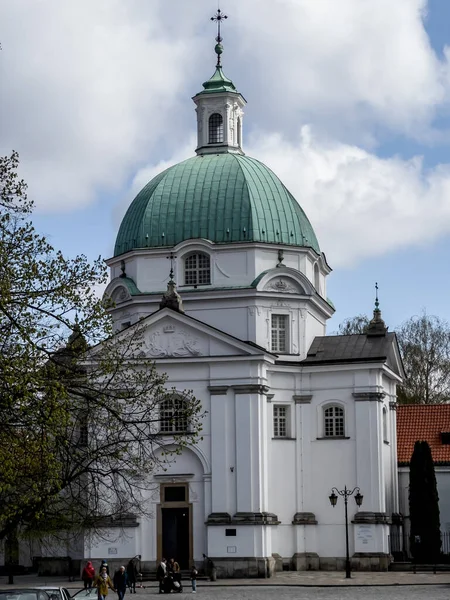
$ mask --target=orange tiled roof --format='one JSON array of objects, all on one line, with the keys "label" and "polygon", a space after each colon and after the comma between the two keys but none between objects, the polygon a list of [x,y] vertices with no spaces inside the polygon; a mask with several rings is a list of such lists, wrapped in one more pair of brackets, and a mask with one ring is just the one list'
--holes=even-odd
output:
[{"label": "orange tiled roof", "polygon": [[441,439],[441,432],[450,432],[450,404],[443,404],[441,405],[399,405],[397,409],[397,440],[398,462],[404,464],[410,462],[415,442],[419,440],[428,442],[432,452],[433,459],[435,463],[446,463],[450,464],[450,445],[443,445]]}]

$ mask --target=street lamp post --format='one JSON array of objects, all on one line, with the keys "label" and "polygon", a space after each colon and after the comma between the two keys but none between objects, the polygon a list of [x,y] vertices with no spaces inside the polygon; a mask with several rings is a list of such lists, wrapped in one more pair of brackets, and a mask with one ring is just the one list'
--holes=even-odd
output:
[{"label": "street lamp post", "polygon": [[356,487],[352,490],[347,489],[345,485],[343,490],[339,490],[333,486],[329,499],[332,506],[335,507],[337,503],[338,495],[342,496],[344,498],[345,514],[345,522],[346,544],[346,578],[351,578],[351,570],[349,552],[348,521],[348,498],[354,494],[355,494],[355,502],[359,508],[362,504],[363,500],[363,496],[360,492],[360,488]]}]

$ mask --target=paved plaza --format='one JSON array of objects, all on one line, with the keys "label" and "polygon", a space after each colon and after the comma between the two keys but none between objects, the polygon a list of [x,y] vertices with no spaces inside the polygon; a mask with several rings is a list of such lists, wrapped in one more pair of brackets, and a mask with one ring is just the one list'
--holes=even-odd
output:
[{"label": "paved plaza", "polygon": [[[448,600],[450,596],[450,586],[443,585],[435,586],[369,587],[333,588],[276,586],[272,587],[255,586],[212,587],[200,587],[195,597],[199,596],[204,599],[219,600],[286,600],[290,599],[315,600],[426,600]],[[190,592],[177,595],[180,599],[192,596]],[[157,591],[155,588],[151,593],[156,595]]]},{"label": "paved plaza", "polygon": [[[181,600],[188,597],[201,598],[207,600],[286,600],[290,599],[323,600],[450,600],[450,573],[419,573],[415,574],[407,572],[355,572],[349,581],[342,572],[284,572],[271,579],[220,580],[213,582],[199,579],[196,597],[192,595],[189,581],[183,581],[184,592],[173,596]],[[70,582],[66,579],[51,577],[39,577],[33,575],[15,577],[14,586],[8,586],[6,577],[0,577],[0,588],[23,587],[30,587],[47,585],[67,587],[72,595],[83,586],[81,581]],[[144,582],[135,595],[126,594],[125,600],[143,600],[154,597],[159,593],[156,581]],[[111,592],[108,596],[109,600],[117,600],[117,595]]]}]

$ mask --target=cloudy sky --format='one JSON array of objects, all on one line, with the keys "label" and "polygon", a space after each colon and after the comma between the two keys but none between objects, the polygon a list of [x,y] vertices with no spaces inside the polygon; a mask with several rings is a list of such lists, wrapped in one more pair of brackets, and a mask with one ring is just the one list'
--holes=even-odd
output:
[{"label": "cloudy sky", "polygon": [[[244,141],[246,153],[263,161],[277,173],[305,210],[334,271],[329,278],[329,295],[338,309],[328,329],[332,332],[345,317],[373,310],[374,281],[379,283],[382,312],[391,329],[422,309],[450,320],[450,285],[448,261],[450,249],[450,0],[222,0],[221,8],[229,17],[223,28],[224,70],[247,100]],[[195,113],[191,98],[214,71],[214,27],[209,18],[217,8],[217,0],[0,0],[0,152],[20,151],[22,174],[36,203],[35,226],[68,255],[111,256],[120,219],[137,191],[162,168],[195,154]]]}]

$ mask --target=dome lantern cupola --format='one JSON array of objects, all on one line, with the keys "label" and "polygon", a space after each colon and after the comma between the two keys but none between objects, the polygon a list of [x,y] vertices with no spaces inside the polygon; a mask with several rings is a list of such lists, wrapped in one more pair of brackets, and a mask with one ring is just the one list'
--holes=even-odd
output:
[{"label": "dome lantern cupola", "polygon": [[242,147],[242,133],[243,109],[246,103],[245,99],[237,90],[232,81],[225,76],[222,70],[221,57],[223,52],[222,39],[220,35],[220,23],[227,18],[218,8],[217,14],[211,20],[216,21],[218,26],[218,34],[216,41],[215,51],[217,56],[216,70],[210,79],[203,84],[204,89],[192,98],[196,105],[197,119],[197,129],[198,139],[196,151],[197,155],[225,153],[234,153],[243,154]]}]

